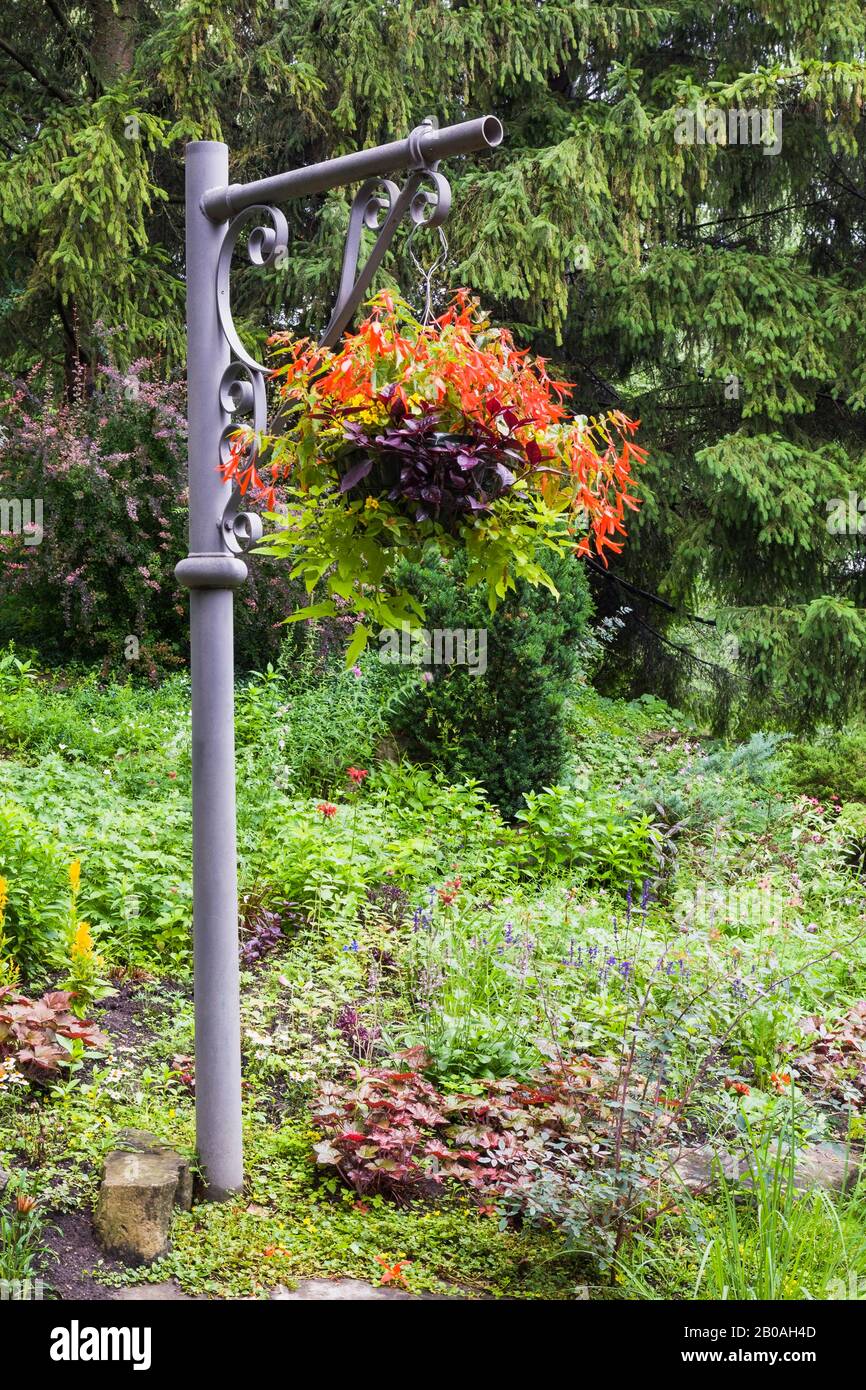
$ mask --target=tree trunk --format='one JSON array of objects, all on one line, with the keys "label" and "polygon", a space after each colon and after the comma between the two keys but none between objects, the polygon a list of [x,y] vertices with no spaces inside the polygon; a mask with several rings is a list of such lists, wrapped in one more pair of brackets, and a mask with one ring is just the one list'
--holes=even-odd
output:
[{"label": "tree trunk", "polygon": [[119,77],[129,73],[133,64],[140,0],[92,0],[93,28],[93,61],[97,77],[103,87],[109,85]]},{"label": "tree trunk", "polygon": [[[91,53],[93,73],[100,89],[104,90],[131,71],[135,54],[140,5],[140,0],[90,0],[92,23]],[[82,341],[81,327],[75,305],[68,304],[65,311],[61,308],[65,344],[64,359],[64,385],[66,398],[72,400],[83,391],[89,395],[93,388],[93,362]]]}]

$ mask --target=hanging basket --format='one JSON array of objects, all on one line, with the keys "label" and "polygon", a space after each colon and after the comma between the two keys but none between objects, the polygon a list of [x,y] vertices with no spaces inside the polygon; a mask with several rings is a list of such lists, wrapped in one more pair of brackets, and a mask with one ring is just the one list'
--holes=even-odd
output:
[{"label": "hanging basket", "polygon": [[374,499],[378,505],[389,504],[402,516],[418,524],[432,522],[456,537],[462,525],[476,517],[489,514],[497,500],[515,483],[521,458],[516,448],[508,448],[492,431],[486,430],[483,436],[437,430],[437,412],[429,412],[426,416],[412,417],[409,421],[393,414],[383,429],[365,435],[359,428],[352,441],[333,456],[341,494],[351,501]]},{"label": "hanging basket", "polygon": [[520,579],[556,590],[543,567],[544,549],[600,556],[622,549],[625,513],[639,506],[633,470],[646,454],[632,439],[638,424],[617,411],[593,418],[569,415],[566,403],[571,387],[549,376],[546,362],[516,348],[508,330],[493,327],[464,290],[438,320],[422,324],[403,301],[383,293],[371,302],[367,319],[334,350],[281,334],[273,340],[279,360],[274,376],[288,423],[284,433],[263,441],[260,468],[284,494],[287,514],[259,550],[290,559],[311,592],[322,583],[327,597],[291,617],[322,616],[348,604],[360,617],[349,655],[354,660],[375,625],[417,624],[420,611],[416,600],[396,586],[392,575],[402,557],[416,562],[435,549],[447,557],[462,549],[468,556],[470,578],[486,584],[492,609]]}]

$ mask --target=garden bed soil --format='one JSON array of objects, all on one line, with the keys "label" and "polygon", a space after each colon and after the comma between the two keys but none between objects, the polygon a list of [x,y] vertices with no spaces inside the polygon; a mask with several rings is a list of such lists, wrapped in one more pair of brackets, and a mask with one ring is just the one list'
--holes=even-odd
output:
[{"label": "garden bed soil", "polygon": [[46,1261],[45,1277],[52,1296],[62,1300],[103,1301],[116,1297],[115,1290],[97,1281],[90,1272],[95,1269],[111,1272],[122,1272],[127,1268],[122,1262],[107,1255],[101,1246],[93,1229],[91,1214],[88,1210],[48,1214],[46,1242],[55,1259]]}]

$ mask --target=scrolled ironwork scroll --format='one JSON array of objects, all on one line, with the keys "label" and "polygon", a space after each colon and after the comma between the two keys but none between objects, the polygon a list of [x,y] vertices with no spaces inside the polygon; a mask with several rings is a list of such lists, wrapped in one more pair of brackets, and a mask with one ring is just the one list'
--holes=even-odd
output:
[{"label": "scrolled ironwork scroll", "polygon": [[[431,124],[426,121],[408,137],[414,160],[402,188],[386,177],[373,177],[362,184],[352,201],[338,293],[331,318],[318,343],[322,347],[334,346],[364,298],[402,220],[408,217],[414,227],[440,228],[451,210],[451,188],[436,164],[424,161],[420,140]],[[234,357],[219,383],[220,405],[230,418],[222,432],[219,446],[220,462],[225,468],[241,453],[243,476],[248,479],[257,462],[267,426],[266,366],[251,356],[241,341],[232,319],[230,285],[231,265],[239,234],[251,222],[256,222],[247,239],[247,254],[253,265],[268,267],[277,264],[287,251],[289,236],[287,220],[279,208],[257,203],[243,210],[227,227],[218,258],[216,292],[219,324]],[[262,536],[261,518],[242,510],[243,492],[235,475],[232,492],[220,523],[224,544],[234,554],[244,553]],[[365,262],[358,270],[364,231],[378,234]]]},{"label": "scrolled ironwork scroll", "polygon": [[[235,454],[242,454],[245,475],[256,465],[260,450],[260,441],[267,429],[267,398],[265,382],[269,369],[246,350],[236,330],[231,311],[230,281],[232,257],[241,231],[251,220],[259,223],[250,231],[247,241],[247,254],[252,265],[270,267],[286,255],[289,237],[287,219],[279,209],[256,204],[241,212],[227,227],[218,259],[216,291],[219,322],[234,359],[224,371],[219,388],[220,404],[229,421],[221,433],[219,445],[220,463],[226,468]],[[235,480],[221,522],[224,544],[234,554],[242,554],[262,536],[262,522],[258,515],[242,511],[243,492]],[[262,225],[263,219],[268,219],[272,225]]]}]

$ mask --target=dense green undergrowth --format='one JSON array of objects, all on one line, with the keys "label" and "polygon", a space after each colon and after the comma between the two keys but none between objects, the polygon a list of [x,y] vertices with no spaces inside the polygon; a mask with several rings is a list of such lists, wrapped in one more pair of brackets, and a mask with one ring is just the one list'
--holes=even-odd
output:
[{"label": "dense green undergrowth", "polygon": [[[402,761],[389,735],[409,684],[373,662],[303,681],[273,669],[238,688],[238,786],[247,1183],[242,1200],[176,1217],[171,1254],[139,1278],[177,1277],[188,1291],[252,1295],[304,1274],[347,1274],[433,1292],[572,1298],[586,1285],[596,1297],[712,1297],[724,1287],[760,1288],[768,1244],[797,1223],[797,1252],[772,1297],[819,1297],[863,1272],[861,1196],[790,1207],[787,1182],[766,1212],[756,1196],[679,1196],[671,1162],[681,1147],[774,1143],[786,1156],[820,1140],[855,1147],[862,1141],[866,1038],[856,1006],[866,995],[861,832],[854,776],[832,788],[811,783],[803,746],[759,735],[734,748],[711,740],[657,700],[612,702],[576,685],[568,707],[569,758],[560,785],[527,796],[517,818],[505,820],[473,781],[452,786],[436,768]],[[190,1151],[193,1147],[189,688],[179,675],[153,691],[83,680],[61,687],[12,661],[0,673],[0,875],[6,884],[0,969],[22,991],[77,983],[114,1041],[92,1060],[73,1042],[70,1068],[39,1082],[0,1045],[0,1161],[38,1195],[40,1210],[64,1212],[92,1202],[101,1155],[122,1125],[150,1127]],[[395,1118],[387,1149],[371,1122],[370,1089],[389,1068],[407,1070],[415,1119]],[[447,1119],[476,1105],[488,1116],[483,1127]],[[338,1085],[343,1124],[324,1119],[332,1086]],[[828,1046],[814,1053],[816,1027]]]}]

